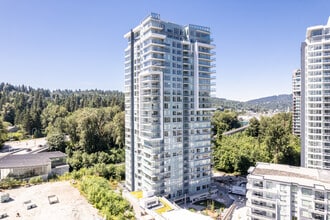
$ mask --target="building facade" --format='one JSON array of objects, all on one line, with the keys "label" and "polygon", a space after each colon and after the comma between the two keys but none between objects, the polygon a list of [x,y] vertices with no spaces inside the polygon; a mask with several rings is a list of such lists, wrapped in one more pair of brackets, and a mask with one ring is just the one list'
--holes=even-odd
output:
[{"label": "building facade", "polygon": [[292,113],[293,111],[292,118],[292,131],[294,135],[300,136],[301,130],[301,73],[300,69],[298,69],[293,72],[292,81],[292,87],[293,91],[292,100]]},{"label": "building facade", "polygon": [[303,119],[302,132],[302,165],[309,168],[330,169],[330,18],[326,26],[320,25],[307,28],[306,39],[302,47],[302,73],[304,76],[304,94],[302,94],[304,102],[304,111],[302,114]]},{"label": "building facade", "polygon": [[257,163],[256,167],[250,167],[249,171],[247,187],[247,203],[248,211],[247,215],[249,220],[266,219],[273,219],[290,220],[295,219],[299,220],[306,219],[330,219],[330,171],[326,170],[298,167],[294,167],[285,165],[261,163]]},{"label": "building facade", "polygon": [[212,41],[209,28],[195,25],[183,26],[161,20],[159,14],[152,13],[143,20],[140,24],[125,35],[128,45],[125,51],[125,114],[126,186],[130,191],[142,190],[155,195],[163,195],[175,200],[194,194],[207,192],[209,187],[211,172],[211,134],[211,104],[210,100],[215,72],[213,68],[214,54]]},{"label": "building facade", "polygon": [[66,162],[66,154],[58,151],[51,152],[46,152],[31,154],[11,154],[1,158],[0,161],[0,180],[9,177],[20,179],[25,179],[37,176],[42,176],[44,179],[48,179],[48,175],[54,174],[59,175],[65,174],[63,173],[69,172],[69,166]]}]

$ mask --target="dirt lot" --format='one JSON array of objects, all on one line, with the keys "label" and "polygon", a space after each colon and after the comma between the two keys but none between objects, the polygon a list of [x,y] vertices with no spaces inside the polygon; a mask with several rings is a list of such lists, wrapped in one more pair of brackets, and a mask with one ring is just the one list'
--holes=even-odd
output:
[{"label": "dirt lot", "polygon": [[[97,215],[98,211],[90,204],[87,201],[76,188],[72,187],[68,181],[63,182],[45,183],[44,184],[8,190],[3,191],[0,193],[9,193],[12,200],[6,203],[0,203],[0,214],[7,213],[8,217],[4,219],[44,220],[58,220],[62,219],[69,220],[91,220],[102,219]],[[47,197],[51,195],[56,195],[59,201],[58,203],[50,204]],[[36,207],[28,210],[24,204],[24,201],[32,200],[30,204],[35,204]],[[21,217],[16,217],[18,212]]]}]

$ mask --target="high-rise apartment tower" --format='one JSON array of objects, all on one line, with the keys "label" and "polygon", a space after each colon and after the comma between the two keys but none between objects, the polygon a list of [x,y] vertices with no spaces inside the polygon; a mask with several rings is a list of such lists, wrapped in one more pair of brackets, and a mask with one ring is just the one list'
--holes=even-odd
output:
[{"label": "high-rise apartment tower", "polygon": [[143,20],[140,24],[125,35],[128,45],[125,51],[125,134],[126,164],[126,186],[130,191],[142,190],[154,195],[163,195],[175,200],[208,191],[211,173],[211,146],[210,142],[211,127],[210,123],[211,113],[211,104],[210,100],[214,76],[213,62],[214,48],[208,27],[193,25],[183,26],[161,20],[159,14],[152,13]]},{"label": "high-rise apartment tower", "polygon": [[302,68],[301,72],[304,79],[304,87],[302,95],[302,99],[304,102],[304,109],[302,113],[302,117],[303,121],[301,137],[302,139],[302,165],[309,168],[330,169],[330,17],[327,25],[320,25],[307,28],[306,38],[305,42],[302,46]]},{"label": "high-rise apartment tower", "polygon": [[293,134],[300,136],[301,128],[301,73],[300,69],[298,69],[293,72],[292,80],[293,92],[292,98],[293,97],[292,103],[293,103],[292,109],[293,113],[292,117],[292,130]]}]

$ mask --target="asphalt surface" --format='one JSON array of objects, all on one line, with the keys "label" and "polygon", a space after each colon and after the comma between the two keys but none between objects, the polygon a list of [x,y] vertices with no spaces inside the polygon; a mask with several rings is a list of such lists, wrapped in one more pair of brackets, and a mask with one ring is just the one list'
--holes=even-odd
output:
[{"label": "asphalt surface", "polygon": [[30,139],[19,141],[11,141],[5,142],[3,147],[1,148],[0,153],[0,157],[9,154],[23,154],[28,153],[39,150],[41,148],[45,146],[47,142],[46,139],[47,138],[38,138],[34,139]]}]

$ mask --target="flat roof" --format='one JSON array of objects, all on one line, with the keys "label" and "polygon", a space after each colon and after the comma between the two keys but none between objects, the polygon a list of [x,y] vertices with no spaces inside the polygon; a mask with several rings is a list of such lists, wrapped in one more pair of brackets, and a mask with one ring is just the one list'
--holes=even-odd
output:
[{"label": "flat roof", "polygon": [[256,167],[251,167],[249,170],[250,175],[261,176],[265,179],[273,180],[282,182],[293,183],[313,187],[316,185],[320,185],[326,187],[324,188],[330,189],[330,171],[328,170],[314,169],[310,168],[300,167],[293,166],[280,164],[262,163],[257,163]]},{"label": "flat roof", "polygon": [[16,168],[23,167],[38,166],[47,165],[50,161],[50,159],[55,158],[61,157],[65,157],[66,155],[65,153],[58,151],[54,151],[52,152],[45,152],[33,154],[25,154],[15,155],[11,154],[6,156],[2,158],[0,158],[0,169],[3,168]]},{"label": "flat roof", "polygon": [[165,217],[166,220],[178,220],[176,219],[185,220],[212,220],[212,218],[211,217],[196,213],[188,211],[189,210],[182,209],[178,209],[180,210],[174,210],[167,212],[163,213],[162,216]]}]

